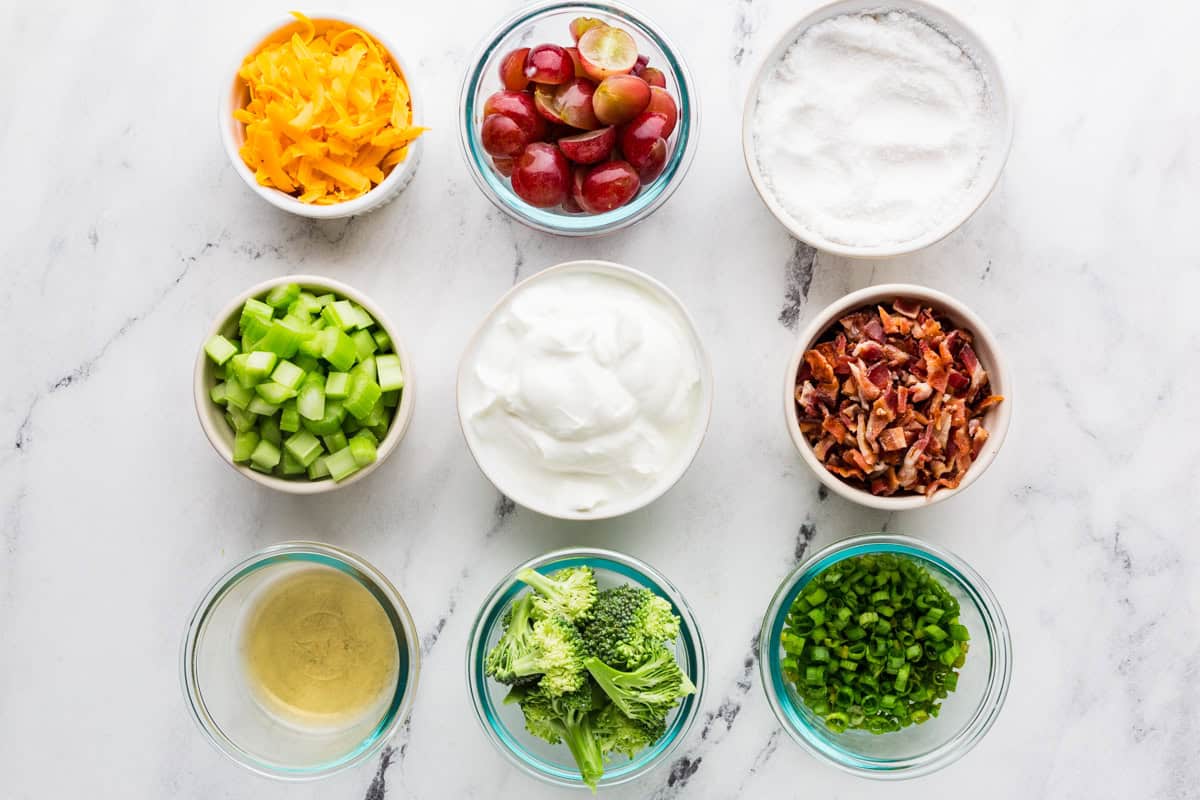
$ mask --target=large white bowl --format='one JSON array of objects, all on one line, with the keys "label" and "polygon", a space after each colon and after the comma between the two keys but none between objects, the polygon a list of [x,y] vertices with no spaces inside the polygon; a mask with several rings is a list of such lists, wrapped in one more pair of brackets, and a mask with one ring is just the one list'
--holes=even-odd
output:
[{"label": "large white bowl", "polygon": [[[692,463],[707,431],[711,415],[713,395],[713,379],[711,363],[698,334],[693,320],[682,303],[666,286],[642,272],[616,263],[596,260],[580,260],[558,264],[546,269],[513,286],[496,304],[477,327],[465,349],[458,368],[456,395],[460,426],[472,455],[480,469],[499,491],[520,505],[551,517],[573,520],[592,520],[612,518],[640,509],[657,499],[677,483]],[[549,506],[544,497],[534,496],[516,489],[497,464],[490,463],[480,450],[476,437],[468,423],[464,406],[464,381],[468,363],[478,346],[482,334],[511,299],[526,288],[550,276],[565,272],[590,272],[614,276],[640,287],[677,311],[685,325],[696,354],[701,370],[701,419],[696,421],[693,434],[675,468],[660,475],[655,483],[641,491],[588,511],[566,510]]]},{"label": "large white bowl", "polygon": [[[1004,168],[1013,139],[1013,115],[1001,70],[993,53],[976,33],[948,12],[923,0],[837,0],[811,12],[785,31],[763,60],[749,88],[743,113],[742,139],[745,162],[756,191],[773,215],[797,238],[820,250],[848,257],[865,258],[886,258],[916,251],[940,241],[969,219],[992,192]],[[760,88],[777,64],[805,30],[816,24],[842,15],[893,10],[905,11],[927,22],[961,47],[979,69],[989,89],[994,121],[994,132],[975,182],[942,224],[917,238],[901,243],[866,246],[856,246],[832,241],[795,218],[781,205],[764,179],[755,149],[753,126]]]},{"label": "large white bowl", "polygon": [[[785,375],[784,396],[785,421],[790,437],[806,463],[826,487],[842,497],[862,505],[886,511],[898,511],[922,508],[959,494],[976,481],[994,460],[1008,432],[1011,420],[1013,401],[1013,378],[1002,356],[997,340],[981,319],[961,302],[939,291],[911,284],[886,284],[864,288],[844,296],[824,309],[799,336]],[[974,336],[973,347],[982,366],[987,370],[992,393],[1003,395],[1003,402],[986,410],[982,421],[989,435],[979,455],[972,463],[958,486],[952,489],[940,488],[928,500],[922,495],[878,496],[849,484],[827,469],[816,456],[811,445],[800,430],[795,405],[795,380],[804,354],[826,330],[845,314],[859,308],[889,302],[898,297],[913,298],[945,315],[958,327],[964,328]]]},{"label": "large white bowl", "polygon": [[[216,318],[201,342],[194,369],[194,403],[200,423],[211,445],[226,463],[245,477],[271,489],[298,495],[318,494],[346,487],[364,478],[378,468],[396,448],[408,429],[414,411],[414,390],[412,363],[391,320],[369,297],[351,286],[326,277],[310,275],[289,275],[262,282],[249,288],[232,299]],[[212,402],[208,391],[215,383],[212,360],[204,353],[204,344],[217,333],[236,341],[240,311],[248,298],[260,298],[273,288],[290,283],[317,290],[318,294],[332,292],[363,307],[389,336],[395,353],[399,356],[405,380],[399,405],[395,409],[386,434],[378,446],[376,461],[359,470],[340,482],[329,479],[311,481],[302,476],[292,479],[261,473],[233,461],[233,432],[224,418],[224,408]]]},{"label": "large white bowl", "polygon": [[[242,159],[239,150],[245,139],[244,125],[234,118],[234,111],[244,106],[249,91],[237,74],[246,56],[259,50],[264,44],[283,40],[302,27],[301,22],[290,16],[258,35],[239,53],[230,75],[221,89],[218,106],[218,123],[224,147],[234,169],[252,191],[272,205],[286,212],[313,219],[337,219],[374,211],[397,197],[409,183],[416,171],[422,151],[422,136],[409,145],[406,159],[394,167],[381,183],[354,199],[330,205],[303,203],[296,198],[280,190],[259,184],[254,174]],[[413,113],[413,124],[420,124],[421,106],[411,77],[394,43],[360,21],[341,14],[321,13],[308,16],[320,29],[320,23],[335,22],[358,28],[373,37],[385,50],[408,87]]]}]

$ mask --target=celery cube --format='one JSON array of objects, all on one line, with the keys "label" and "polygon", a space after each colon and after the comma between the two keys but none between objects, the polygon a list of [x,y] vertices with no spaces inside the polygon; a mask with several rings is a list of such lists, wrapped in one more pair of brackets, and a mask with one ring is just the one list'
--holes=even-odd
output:
[{"label": "celery cube", "polygon": [[319,436],[330,435],[342,429],[346,416],[346,411],[342,400],[327,399],[325,403],[325,415],[319,420],[300,418],[301,424],[310,432]]},{"label": "celery cube", "polygon": [[301,291],[298,296],[288,307],[288,314],[295,315],[306,319],[315,314],[319,314],[322,307],[314,295],[306,291]]},{"label": "celery cube", "polygon": [[297,397],[297,410],[301,416],[310,420],[319,420],[324,416],[326,399],[324,389],[325,381],[322,374],[315,372],[307,374]]},{"label": "celery cube", "polygon": [[209,393],[211,401],[218,405],[225,405],[227,401],[226,396],[226,385],[223,381],[212,386]]},{"label": "celery cube", "polygon": [[305,473],[306,468],[285,449],[282,453],[281,467],[280,472],[285,476],[291,476]]},{"label": "celery cube", "polygon": [[369,357],[378,349],[376,343],[368,330],[358,330],[351,336],[356,348],[357,356],[360,361]]},{"label": "celery cube", "polygon": [[350,392],[345,401],[345,407],[347,411],[360,421],[364,420],[370,413],[376,402],[380,400],[382,391],[377,383],[366,375],[356,374],[352,378]]},{"label": "celery cube", "polygon": [[267,379],[276,365],[278,359],[275,353],[263,351],[254,351],[248,355],[243,367],[243,371],[256,385]]},{"label": "celery cube", "polygon": [[295,364],[287,360],[281,360],[276,367],[271,376],[272,381],[276,383],[287,387],[291,389],[298,389],[302,382],[305,376],[305,371]]},{"label": "celery cube", "polygon": [[349,444],[345,433],[339,430],[338,432],[328,435],[322,437],[323,442],[326,450],[331,453],[343,449]]},{"label": "celery cube", "polygon": [[284,449],[293,456],[300,464],[306,468],[321,455],[323,451],[321,443],[316,437],[306,430],[292,434],[285,442]]},{"label": "celery cube", "polygon": [[325,393],[328,398],[343,399],[348,395],[351,375],[345,372],[331,372],[326,376]]},{"label": "celery cube", "polygon": [[224,383],[225,389],[225,402],[230,407],[244,410],[248,409],[248,405],[255,395],[254,390],[244,386],[237,380],[229,380]]},{"label": "celery cube", "polygon": [[224,380],[226,376],[226,369],[224,365],[214,365],[212,368],[212,373],[214,377],[218,380]]},{"label": "celery cube", "polygon": [[368,356],[350,370],[351,375],[361,375],[373,381],[377,381],[377,364],[376,359],[372,356]]},{"label": "celery cube", "polygon": [[250,299],[245,302],[239,320],[239,333],[244,334],[255,329],[261,332],[255,335],[261,336],[267,329],[274,315],[274,310],[270,305],[255,299]]},{"label": "celery cube", "polygon": [[381,441],[386,437],[388,430],[388,425],[386,423],[370,428],[370,430],[375,436],[377,441]]},{"label": "celery cube", "polygon": [[316,335],[301,341],[298,347],[298,353],[310,357],[320,357],[322,354],[324,340],[318,330]]},{"label": "celery cube", "polygon": [[249,353],[239,353],[231,358],[228,363],[228,370],[232,375],[234,381],[246,388],[251,389],[255,384],[253,378],[246,373],[246,368],[249,358]]},{"label": "celery cube", "polygon": [[347,300],[337,300],[325,306],[322,310],[322,317],[332,326],[344,331],[355,326],[359,319],[352,303]]},{"label": "celery cube", "polygon": [[211,360],[218,365],[222,365],[238,352],[237,346],[221,335],[217,334],[210,338],[205,345],[205,351]]},{"label": "celery cube", "polygon": [[226,419],[234,430],[239,433],[251,430],[256,426],[257,416],[237,407],[230,406],[226,413]]},{"label": "celery cube", "polygon": [[300,296],[301,291],[298,284],[290,283],[284,285],[276,286],[269,291],[265,299],[265,303],[275,309],[282,308],[288,306]]},{"label": "celery cube", "polygon": [[399,356],[392,354],[384,354],[375,357],[378,384],[385,392],[404,388],[404,376]]},{"label": "celery cube", "polygon": [[272,416],[261,419],[258,426],[258,431],[262,439],[268,441],[277,446],[281,445],[282,435],[279,426],[274,417]]},{"label": "celery cube", "polygon": [[332,365],[338,371],[347,371],[353,366],[357,358],[357,351],[353,341],[341,329],[331,328],[322,333],[324,340],[323,344],[322,357]]},{"label": "celery cube", "polygon": [[294,432],[299,430],[301,424],[295,400],[288,400],[283,407],[280,420],[280,429],[285,432]]},{"label": "celery cube", "polygon": [[319,352],[316,356],[312,356],[302,353],[295,356],[294,363],[306,373],[320,370],[323,374],[324,370],[320,368],[320,364],[318,360]]},{"label": "celery cube", "polygon": [[381,328],[378,328],[371,332],[379,350],[382,351],[386,351],[390,350],[392,346],[392,342],[388,333]]},{"label": "celery cube", "polygon": [[269,403],[260,396],[255,396],[248,405],[246,410],[257,415],[270,417],[279,411],[280,405]]},{"label": "celery cube", "polygon": [[382,398],[382,402],[385,408],[394,408],[398,406],[401,398],[401,390],[394,390],[392,391],[384,391]]},{"label": "celery cube", "polygon": [[274,320],[266,334],[256,345],[257,349],[266,350],[274,353],[281,358],[290,358],[294,356],[304,338],[299,332],[282,320]]},{"label": "celery cube", "polygon": [[374,462],[377,457],[377,448],[373,435],[366,431],[361,431],[350,439],[348,447],[357,466],[362,467]]},{"label": "celery cube", "polygon": [[360,469],[353,455],[349,446],[325,457],[326,464],[333,479],[339,482]]},{"label": "celery cube", "polygon": [[357,304],[353,304],[355,323],[355,327],[359,329],[365,329],[375,325],[375,321],[366,310]]},{"label": "celery cube", "polygon": [[260,439],[257,445],[254,449],[250,457],[251,467],[261,471],[269,472],[280,463],[281,453],[279,448],[269,442]]},{"label": "celery cube", "polygon": [[326,462],[327,458],[323,456],[316,459],[308,468],[308,478],[311,480],[317,480],[325,477],[329,477],[330,473]]},{"label": "celery cube", "polygon": [[327,305],[331,303],[335,300],[335,295],[328,293],[315,297],[316,301],[322,309]]},{"label": "celery cube", "polygon": [[296,396],[297,392],[293,389],[274,382],[266,382],[255,387],[255,392],[265,401],[276,406],[280,406],[286,401]]},{"label": "celery cube", "polygon": [[251,456],[260,441],[260,437],[259,433],[253,430],[235,433],[232,460],[236,463],[244,463],[250,460]]},{"label": "celery cube", "polygon": [[360,420],[363,427],[369,428],[384,424],[388,421],[389,412],[383,404],[381,397],[372,407],[366,417]]}]

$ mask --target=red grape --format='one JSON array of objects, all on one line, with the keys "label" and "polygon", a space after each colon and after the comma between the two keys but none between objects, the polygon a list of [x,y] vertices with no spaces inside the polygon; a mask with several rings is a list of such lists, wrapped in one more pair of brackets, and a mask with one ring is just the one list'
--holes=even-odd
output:
[{"label": "red grape", "polygon": [[599,81],[611,75],[629,73],[636,64],[638,54],[637,46],[632,37],[624,30],[605,25],[587,30],[579,40],[578,47],[585,71],[592,79]]},{"label": "red grape", "polygon": [[525,131],[512,118],[499,114],[490,114],[484,120],[481,127],[481,139],[485,151],[494,156],[513,156],[522,151],[529,141]]},{"label": "red grape", "polygon": [[497,171],[504,177],[510,177],[515,165],[515,159],[508,157],[493,157],[493,163]]},{"label": "red grape", "polygon": [[633,167],[625,161],[615,160],[594,167],[588,172],[582,184],[581,193],[583,201],[580,205],[596,213],[603,213],[619,207],[627,203],[636,195],[640,185],[639,177]]},{"label": "red grape", "polygon": [[647,67],[640,75],[644,80],[652,86],[656,86],[666,89],[666,83],[665,74],[659,69],[652,67]]},{"label": "red grape", "polygon": [[501,61],[499,65],[499,70],[502,83],[507,90],[520,91],[527,87],[529,80],[525,73],[525,64],[530,48],[518,48],[508,53]]},{"label": "red grape", "polygon": [[678,109],[673,97],[664,89],[656,86],[651,88],[650,100],[644,111],[654,113],[660,113],[667,117],[667,124],[662,134],[663,138],[668,138],[675,128],[678,118]]},{"label": "red grape", "polygon": [[555,93],[555,104],[560,118],[570,126],[585,130],[591,130],[600,126],[593,107],[593,99],[595,84],[585,79],[574,79],[573,81],[558,88]]},{"label": "red grape", "polygon": [[651,100],[651,87],[640,78],[633,75],[615,75],[604,79],[596,88],[592,98],[595,115],[600,123],[608,125],[620,125],[632,120],[646,109]]},{"label": "red grape", "polygon": [[607,24],[601,20],[596,18],[579,17],[572,20],[569,26],[569,33],[577,43],[586,31],[596,27],[603,27]]},{"label": "red grape", "polygon": [[560,149],[569,160],[578,164],[593,164],[601,161],[608,157],[612,151],[616,141],[616,131],[614,127],[610,126],[597,130],[560,138],[557,143]]},{"label": "red grape", "polygon": [[488,98],[483,107],[483,115],[501,114],[511,119],[525,131],[528,141],[534,141],[542,138],[545,133],[545,123],[536,111],[532,98],[528,93],[513,91],[503,91],[495,93]]},{"label": "red grape", "polygon": [[565,157],[555,145],[542,142],[531,142],[517,160],[512,176],[512,186],[515,193],[532,206],[546,208],[562,204],[568,190],[570,178],[569,166]]},{"label": "red grape", "polygon": [[621,151],[632,166],[645,180],[652,180],[661,170],[666,158],[666,144],[663,132],[666,128],[668,120],[665,114],[654,112],[644,112],[631,122],[620,129],[618,133]]},{"label": "red grape", "polygon": [[563,47],[552,44],[541,44],[529,51],[526,61],[524,73],[527,78],[535,83],[556,85],[565,83],[574,77],[574,63]]}]

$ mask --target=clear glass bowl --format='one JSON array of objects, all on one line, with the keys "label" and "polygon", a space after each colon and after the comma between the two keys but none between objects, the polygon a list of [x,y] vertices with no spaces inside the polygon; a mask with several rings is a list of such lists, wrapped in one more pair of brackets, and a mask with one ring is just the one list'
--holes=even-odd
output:
[{"label": "clear glass bowl", "polygon": [[[1011,679],[1012,647],[1007,622],[995,596],[980,576],[962,560],[948,551],[906,536],[877,534],[855,536],[821,550],[796,568],[780,585],[764,618],[759,644],[759,660],[762,682],[771,708],[789,735],[816,757],[855,775],[878,779],[903,779],[931,773],[960,759],[987,733],[1003,706]],[[811,580],[828,567],[845,559],[871,553],[892,553],[917,561],[948,589],[961,605],[961,622],[971,633],[971,645],[955,691],[942,702],[940,715],[920,725],[913,725],[899,731],[877,735],[855,729],[836,734],[807,709],[781,671],[782,646],[780,641],[789,607]]]},{"label": "clear glass bowl", "polygon": [[696,687],[696,692],[683,700],[667,720],[667,731],[659,742],[631,759],[619,756],[607,764],[599,786],[611,786],[631,781],[659,765],[685,736],[697,716],[705,687],[706,659],[702,636],[693,614],[680,593],[659,571],[636,558],[609,550],[573,548],[552,552],[521,564],[503,578],[486,598],[474,622],[466,653],[468,686],[479,722],[488,738],[516,767],[541,780],[564,787],[586,788],[566,744],[552,745],[527,733],[519,706],[502,704],[509,689],[485,675],[485,657],[502,635],[502,618],[515,597],[529,589],[515,578],[526,567],[545,573],[573,566],[591,566],[602,589],[623,584],[645,586],[671,602],[680,620],[680,636],[676,643],[676,659]]},{"label": "clear glass bowl", "polygon": [[[324,544],[312,542],[287,542],[260,550],[219,577],[205,593],[190,620],[182,648],[181,679],[189,711],[207,738],[225,755],[243,767],[272,778],[295,781],[326,777],[371,757],[398,728],[407,716],[415,694],[419,668],[419,640],[410,614],[398,592],[382,574],[359,556]],[[240,647],[242,623],[260,589],[293,571],[315,567],[337,569],[355,579],[377,599],[391,621],[398,646],[398,671],[395,689],[378,703],[379,711],[346,727],[317,731],[288,726],[266,712],[251,694],[243,675]]]},{"label": "clear glass bowl", "polygon": [[[683,180],[695,153],[700,111],[692,77],[678,51],[656,25],[627,6],[614,2],[561,2],[546,0],[522,8],[489,33],[473,56],[460,93],[460,139],[469,170],[482,191],[497,208],[525,224],[542,231],[567,236],[600,235],[625,228],[645,218],[666,201]],[[480,140],[481,109],[488,96],[502,89],[498,73],[499,61],[514,48],[544,43],[571,44],[568,23],[578,16],[596,17],[628,31],[639,45],[639,52],[649,57],[649,63],[664,72],[668,90],[676,100],[679,110],[678,124],[667,144],[671,149],[664,172],[625,206],[600,214],[573,214],[560,209],[542,209],[529,205],[514,192],[508,179],[498,172]]]}]

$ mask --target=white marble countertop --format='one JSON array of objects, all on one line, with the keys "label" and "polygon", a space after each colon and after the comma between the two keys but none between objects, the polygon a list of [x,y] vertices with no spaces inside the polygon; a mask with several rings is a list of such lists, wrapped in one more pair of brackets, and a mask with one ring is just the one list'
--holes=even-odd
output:
[{"label": "white marble countertop", "polygon": [[[0,60],[8,76],[0,132],[4,184],[0,318],[8,321],[0,405],[0,795],[6,798],[336,798],[553,797],[563,793],[514,771],[484,738],[471,712],[463,675],[466,632],[484,592],[515,563],[549,549],[583,542],[626,550],[663,568],[691,600],[710,646],[710,683],[699,722],[669,763],[611,797],[697,798],[770,797],[1186,798],[1200,794],[1200,524],[1195,304],[1200,278],[1194,242],[1200,190],[1200,64],[1196,55],[1197,6],[1157,0],[1144,3],[945,0],[993,45],[1005,65],[1018,116],[1015,146],[1000,187],[974,219],[946,241],[912,257],[867,264],[816,255],[791,240],[755,196],[739,152],[740,108],[756,63],[782,29],[816,2],[639,0],[680,45],[696,76],[704,105],[700,152],[680,192],[646,223],[613,237],[580,243],[531,232],[499,215],[473,186],[460,156],[453,114],[468,52],[512,2],[333,3],[394,33],[423,88],[432,130],[415,183],[389,208],[355,221],[313,224],[268,209],[231,171],[215,130],[217,88],[247,37],[285,8],[263,0],[89,5],[25,0],[0,11]],[[473,325],[518,276],[585,255],[629,263],[667,282],[692,310],[713,359],[718,384],[711,430],[694,466],[672,492],[646,510],[606,524],[560,524],[505,505],[468,456],[454,412],[454,367]],[[1004,604],[1014,637],[1016,669],[1006,708],[986,740],[957,764],[930,778],[883,787],[820,765],[781,734],[762,693],[750,643],[775,585],[803,553],[853,533],[887,528],[949,546],[982,572]],[[278,785],[239,770],[207,745],[185,712],[178,680],[179,637],[198,594],[232,562],[269,543],[303,536],[357,550],[386,572],[406,596],[423,636],[423,676],[411,723],[384,768],[379,759],[321,784]],[[934,508],[887,517],[824,495],[788,440],[779,412],[779,386],[796,327],[847,290],[892,279],[924,283],[966,300],[998,333],[1018,380],[1014,426],[996,464],[967,494]],[[366,290],[395,317],[418,366],[416,417],[402,449],[371,478],[333,496],[305,499],[263,491],[222,464],[204,439],[191,405],[192,360],[211,316],[244,286],[291,271],[327,274]]]}]

